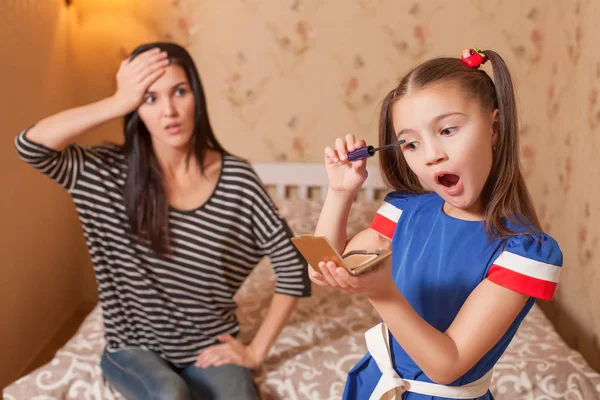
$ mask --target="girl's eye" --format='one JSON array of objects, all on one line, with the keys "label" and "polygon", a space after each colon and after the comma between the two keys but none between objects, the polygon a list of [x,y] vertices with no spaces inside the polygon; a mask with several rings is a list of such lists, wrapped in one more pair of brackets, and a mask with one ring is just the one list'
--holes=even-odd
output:
[{"label": "girl's eye", "polygon": [[416,142],[411,142],[404,145],[403,148],[407,150],[414,150],[418,147],[419,143],[415,141]]},{"label": "girl's eye", "polygon": [[449,128],[442,129],[440,133],[444,136],[446,136],[450,135],[455,132],[458,128],[456,127],[449,127]]},{"label": "girl's eye", "polygon": [[144,98],[144,102],[147,104],[153,104],[155,101],[156,100],[154,96],[150,95]]},{"label": "girl's eye", "polygon": [[183,96],[186,92],[186,89],[184,88],[178,88],[177,90],[176,88],[175,95],[181,97],[179,96]]}]

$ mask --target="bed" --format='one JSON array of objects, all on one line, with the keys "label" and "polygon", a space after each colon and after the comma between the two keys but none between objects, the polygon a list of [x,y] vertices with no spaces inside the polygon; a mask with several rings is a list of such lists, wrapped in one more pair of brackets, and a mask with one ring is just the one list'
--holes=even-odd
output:
[{"label": "bed", "polygon": [[[262,399],[301,399],[314,400],[339,399],[343,391],[345,377],[349,369],[365,354],[364,332],[379,321],[377,315],[363,297],[344,293],[327,288],[313,286],[313,296],[302,300],[290,321],[273,347],[267,360],[254,374]],[[526,399],[530,400],[565,399],[600,399],[600,375],[591,369],[580,354],[570,348],[564,343],[537,304],[528,315],[508,349],[496,366],[491,391],[497,399]],[[50,362],[5,388],[3,400],[37,399],[123,399],[103,379],[99,365],[100,357],[104,344],[101,310],[97,305],[84,321],[76,334],[59,350]],[[296,234],[307,233],[314,229],[320,210],[326,182],[322,165],[284,164],[256,164],[255,168],[272,194],[282,214]],[[247,341],[252,337],[266,312],[273,290],[275,278],[268,260],[264,259],[257,266],[235,297],[239,305],[238,315],[242,331],[240,338]],[[376,168],[370,168],[368,180],[351,213],[348,229],[350,236],[369,225],[385,190]]]}]

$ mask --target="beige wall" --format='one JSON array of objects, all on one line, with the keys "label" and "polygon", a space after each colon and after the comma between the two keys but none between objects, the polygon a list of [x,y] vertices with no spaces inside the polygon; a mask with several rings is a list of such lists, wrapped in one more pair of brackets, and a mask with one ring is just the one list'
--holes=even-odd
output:
[{"label": "beige wall", "polygon": [[65,12],[56,1],[42,2],[0,1],[0,31],[2,60],[0,64],[0,104],[2,127],[0,139],[1,180],[3,184],[0,212],[1,277],[3,290],[0,294],[0,386],[17,377],[24,367],[41,349],[45,342],[79,305],[82,298],[81,281],[90,277],[83,273],[87,265],[83,239],[68,195],[46,179],[40,179],[32,169],[26,167],[17,159],[12,142],[19,130],[48,114],[75,104],[74,86],[70,76],[72,69],[67,42],[70,27]]},{"label": "beige wall", "polygon": [[[265,2],[257,0],[218,1],[180,0],[75,0],[67,11],[60,0],[1,0],[0,5],[0,86],[0,109],[3,125],[0,147],[4,188],[0,210],[1,276],[0,315],[0,384],[13,377],[25,356],[34,354],[41,339],[48,336],[78,299],[90,299],[93,288],[86,252],[72,205],[65,192],[17,160],[11,142],[21,128],[54,111],[109,95],[114,89],[114,74],[119,61],[139,42],[157,39],[174,40],[188,47],[197,63],[207,91],[209,110],[217,135],[229,150],[254,162],[279,160],[322,162],[322,149],[336,137],[350,131],[375,143],[378,103],[404,72],[424,59],[441,55],[458,57],[462,49],[471,45],[499,50],[513,70],[521,105],[524,164],[529,184],[546,229],[560,242],[565,254],[565,267],[556,302],[544,306],[571,345],[581,350],[595,368],[599,370],[600,302],[597,244],[600,218],[600,191],[596,185],[599,169],[595,156],[599,150],[600,102],[600,54],[594,41],[600,34],[600,2],[593,0],[566,2],[538,0],[479,1],[307,0]],[[83,143],[94,143],[104,138],[119,139],[119,123],[114,123],[83,139]],[[5,359],[18,360],[9,366]]]},{"label": "beige wall", "polygon": [[[139,2],[108,0],[76,0],[71,8],[67,9],[63,0],[1,0],[0,5],[0,118],[3,126],[0,135],[1,180],[3,187],[0,197],[0,318],[0,388],[16,378],[70,317],[83,305],[95,301],[95,283],[85,244],[72,201],[64,190],[23,163],[16,156],[12,141],[19,131],[47,115],[109,95],[114,91],[114,75],[121,58],[139,42],[166,38],[168,34],[159,31],[153,17],[163,16],[163,22],[175,26],[167,17],[170,10],[148,0],[143,10]],[[95,143],[107,139],[119,140],[121,122],[115,121],[82,138],[82,143]]]}]

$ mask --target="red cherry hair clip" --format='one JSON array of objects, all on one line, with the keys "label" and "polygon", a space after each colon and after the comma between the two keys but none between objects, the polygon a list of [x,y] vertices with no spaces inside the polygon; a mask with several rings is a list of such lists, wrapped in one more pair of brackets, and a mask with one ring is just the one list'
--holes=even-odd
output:
[{"label": "red cherry hair clip", "polygon": [[478,68],[488,60],[488,59],[484,52],[479,50],[475,47],[466,49],[462,52],[461,60],[470,67],[474,68]]}]

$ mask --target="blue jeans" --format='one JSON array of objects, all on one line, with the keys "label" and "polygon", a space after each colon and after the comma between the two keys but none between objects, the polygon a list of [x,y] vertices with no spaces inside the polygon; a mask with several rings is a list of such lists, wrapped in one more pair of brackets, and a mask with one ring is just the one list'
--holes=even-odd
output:
[{"label": "blue jeans", "polygon": [[225,399],[254,400],[258,399],[251,373],[248,369],[237,365],[227,365],[219,367],[197,368],[193,363],[183,368],[177,368],[152,351],[133,348],[129,348],[113,352],[104,351],[100,365],[104,375],[111,385],[127,399],[162,400],[220,400]]}]

